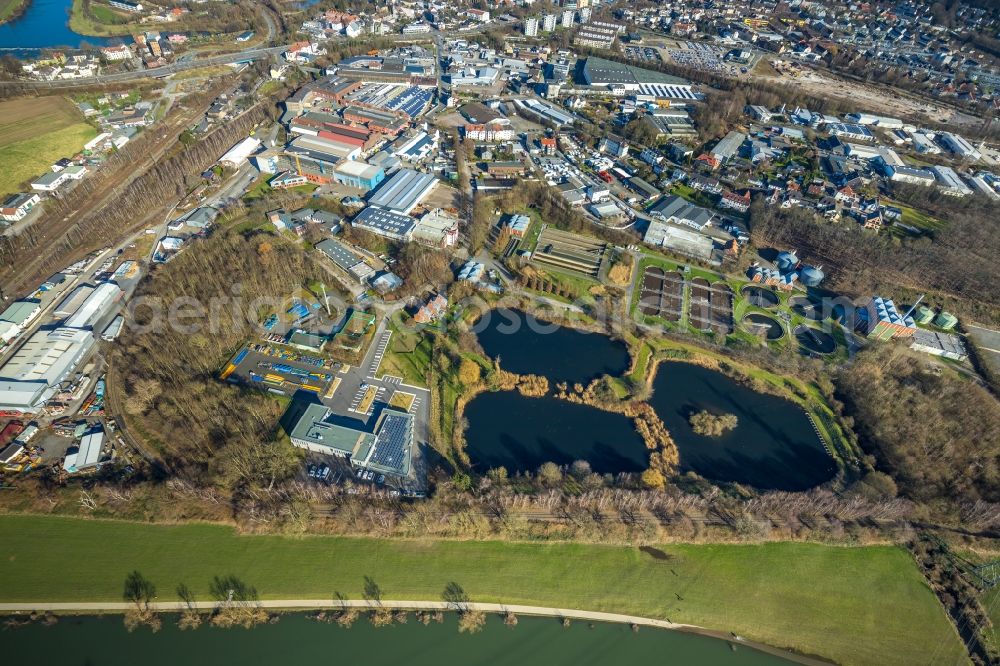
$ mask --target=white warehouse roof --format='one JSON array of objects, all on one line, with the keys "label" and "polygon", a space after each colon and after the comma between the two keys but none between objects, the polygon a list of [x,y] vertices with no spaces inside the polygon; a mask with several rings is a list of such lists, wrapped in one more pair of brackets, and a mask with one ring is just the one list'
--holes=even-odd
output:
[{"label": "white warehouse roof", "polygon": [[113,282],[105,282],[98,285],[77,310],[65,320],[64,325],[70,328],[85,328],[94,325],[101,317],[107,313],[109,308],[123,293],[119,286]]},{"label": "white warehouse roof", "polygon": [[369,201],[370,205],[377,206],[406,215],[412,211],[430,192],[437,184],[437,179],[432,175],[408,169],[401,169],[379,187]]},{"label": "white warehouse roof", "polygon": [[222,164],[229,164],[235,167],[239,167],[249,156],[257,151],[262,144],[259,140],[253,137],[247,137],[235,145],[220,158],[219,162]]}]

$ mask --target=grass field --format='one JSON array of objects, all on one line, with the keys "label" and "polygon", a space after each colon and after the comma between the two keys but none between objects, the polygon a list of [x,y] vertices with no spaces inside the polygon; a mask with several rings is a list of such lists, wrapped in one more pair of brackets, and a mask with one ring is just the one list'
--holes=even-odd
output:
[{"label": "grass field", "polygon": [[262,599],[301,598],[331,600],[335,593],[361,599],[366,575],[378,583],[385,599],[440,599],[448,582],[460,584],[473,601],[514,603],[630,613],[701,625],[849,664],[898,664],[963,663],[963,648],[941,608],[906,551],[892,547],[845,548],[793,543],[758,545],[670,545],[648,553],[632,547],[484,542],[379,540],[317,537],[238,536],[228,527],[207,525],[163,526],[36,516],[0,516],[0,601],[121,601],[124,577],[136,569],[155,584],[159,601],[170,601],[182,582],[201,598],[207,598],[212,577],[233,575],[256,587]]},{"label": "grass field", "polygon": [[0,103],[0,166],[0,196],[19,191],[21,182],[32,180],[46,172],[54,161],[77,153],[88,140],[96,136],[97,131],[83,120],[82,116],[71,102],[63,97],[49,97],[16,99]]},{"label": "grass field", "polygon": [[432,342],[429,335],[416,332],[407,331],[394,326],[389,345],[377,372],[379,376],[389,375],[400,377],[408,384],[418,386],[427,386],[427,369],[431,362]]},{"label": "grass field", "polygon": [[73,31],[83,35],[98,36],[127,35],[133,32],[141,32],[144,28],[142,23],[130,23],[131,18],[124,13],[115,12],[110,6],[92,3],[90,9],[90,16],[85,12],[82,0],[74,0],[70,17],[70,27]]}]

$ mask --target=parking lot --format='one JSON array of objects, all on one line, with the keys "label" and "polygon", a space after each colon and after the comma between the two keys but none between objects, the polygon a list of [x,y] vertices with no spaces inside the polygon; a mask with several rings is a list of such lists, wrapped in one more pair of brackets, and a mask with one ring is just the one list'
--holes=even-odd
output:
[{"label": "parking lot", "polygon": [[662,60],[660,53],[656,48],[645,46],[626,46],[624,50],[626,57],[645,62],[658,62]]},{"label": "parking lot", "polygon": [[300,390],[323,394],[333,379],[339,364],[315,355],[305,354],[286,346],[266,343],[262,344],[251,343],[238,353],[224,369],[221,378],[227,381],[259,386],[267,390],[284,394],[292,394]]}]

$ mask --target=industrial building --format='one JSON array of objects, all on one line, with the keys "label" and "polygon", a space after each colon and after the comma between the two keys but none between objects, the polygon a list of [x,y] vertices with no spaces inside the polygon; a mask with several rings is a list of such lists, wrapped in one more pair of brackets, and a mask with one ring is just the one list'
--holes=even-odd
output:
[{"label": "industrial building", "polygon": [[922,352],[958,361],[964,361],[967,357],[967,352],[965,346],[960,337],[955,335],[922,329],[917,329],[912,336],[911,349]]},{"label": "industrial building", "polygon": [[433,137],[426,132],[422,131],[411,137],[404,137],[398,140],[393,148],[392,154],[401,159],[410,162],[418,162],[423,160],[430,156],[437,146],[437,131]]},{"label": "industrial building", "polygon": [[458,219],[452,215],[440,209],[435,209],[424,214],[420,219],[412,234],[413,240],[435,247],[442,248],[454,246],[458,239]]},{"label": "industrial building", "polygon": [[410,216],[375,206],[368,206],[357,215],[351,222],[352,226],[365,230],[390,239],[402,241],[409,241],[417,223],[415,219]]},{"label": "industrial building", "polygon": [[362,260],[360,256],[337,241],[330,239],[325,239],[316,244],[316,249],[324,253],[338,267],[345,272],[354,277],[362,284],[375,274],[374,269]]},{"label": "industrial building", "polygon": [[942,132],[937,135],[938,140],[950,151],[962,159],[974,160],[978,160],[982,158],[982,153],[965,138],[950,132]]},{"label": "industrial building", "polygon": [[951,196],[962,197],[972,194],[973,190],[967,186],[964,182],[952,168],[945,166],[931,166],[929,170],[933,173],[943,193]]},{"label": "industrial building", "polygon": [[120,299],[123,293],[119,286],[113,282],[103,282],[98,285],[86,298],[77,310],[62,323],[64,327],[82,329],[91,328],[103,317],[109,312],[114,303]]},{"label": "industrial building", "polygon": [[[692,83],[681,78],[596,57],[588,57],[583,65],[582,74],[584,81],[587,85],[598,87],[613,87],[632,92],[639,91],[644,84],[658,84],[676,86],[670,94],[685,95],[690,91]],[[655,94],[652,89],[647,89],[646,94]],[[693,94],[689,99],[696,98]]]},{"label": "industrial building", "polygon": [[220,158],[219,163],[225,167],[239,168],[254,153],[262,146],[261,142],[254,137],[247,137],[235,145]]},{"label": "industrial building", "polygon": [[312,404],[307,406],[290,433],[290,440],[296,446],[314,452],[348,459],[354,466],[404,478],[410,473],[413,444],[413,418],[411,414],[391,409],[383,409],[372,432],[334,423],[331,410],[321,404]]},{"label": "industrial building", "polygon": [[699,231],[710,225],[715,215],[709,210],[695,205],[676,195],[670,195],[663,198],[648,210],[649,214],[655,218],[659,218],[666,222],[670,222],[691,227]]},{"label": "industrial building", "polygon": [[381,184],[369,201],[369,205],[380,207],[404,215],[409,214],[434,188],[439,181],[432,175],[408,169],[401,169]]},{"label": "industrial building", "polygon": [[31,335],[0,369],[0,409],[34,414],[57,392],[59,385],[71,375],[84,356],[92,349],[95,342],[93,334],[89,331],[64,327],[39,331]]},{"label": "industrial building", "polygon": [[717,143],[709,153],[720,162],[724,163],[738,154],[741,147],[747,138],[747,135],[740,132],[731,131]]},{"label": "industrial building", "polygon": [[679,253],[705,261],[709,261],[712,257],[714,244],[711,239],[701,234],[673,226],[664,221],[651,220],[644,237],[644,242],[657,247],[664,247]]},{"label": "industrial building", "polygon": [[339,183],[365,190],[372,190],[385,179],[385,173],[381,167],[358,161],[346,161],[334,168],[334,179]]},{"label": "industrial building", "polygon": [[902,314],[892,300],[877,296],[873,296],[866,307],[867,320],[865,326],[865,333],[870,339],[887,340],[894,338],[912,336],[917,329],[913,317],[908,314]]},{"label": "industrial building", "polygon": [[526,99],[514,99],[515,105],[538,116],[544,120],[552,123],[557,126],[572,125],[574,121],[573,115],[562,110],[552,105],[533,98]]},{"label": "industrial building", "polygon": [[105,438],[104,430],[99,426],[84,434],[76,452],[68,453],[64,460],[63,468],[68,473],[75,473],[99,467],[101,463],[101,455]]},{"label": "industrial building", "polygon": [[324,133],[324,135],[310,136],[305,135],[296,137],[288,144],[289,152],[300,153],[318,160],[335,163],[345,159],[352,160],[359,157],[363,147],[354,143],[343,141],[338,137]]}]

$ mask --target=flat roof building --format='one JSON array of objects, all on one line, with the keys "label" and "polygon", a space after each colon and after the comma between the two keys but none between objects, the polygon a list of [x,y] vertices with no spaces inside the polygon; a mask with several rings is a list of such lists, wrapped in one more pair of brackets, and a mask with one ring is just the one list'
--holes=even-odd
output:
[{"label": "flat roof building", "polygon": [[86,328],[91,327],[110,311],[111,307],[121,296],[123,292],[115,282],[105,282],[100,284],[90,293],[77,310],[64,321],[64,326],[71,328]]},{"label": "flat roof building", "polygon": [[363,282],[375,273],[374,269],[363,261],[362,258],[339,242],[332,239],[325,239],[316,244],[316,249],[322,252],[333,261],[336,266]]},{"label": "flat roof building", "polygon": [[351,225],[394,240],[407,241],[411,239],[413,230],[417,223],[415,219],[409,216],[376,206],[369,206],[364,209],[352,220]]},{"label": "flat roof building", "polygon": [[296,446],[313,452],[346,458],[356,466],[405,478],[410,472],[414,437],[413,416],[408,413],[389,408],[383,410],[372,432],[332,422],[330,409],[321,404],[309,404],[305,409],[290,432],[290,440]]},{"label": "flat roof building", "polygon": [[83,357],[91,350],[95,342],[93,334],[89,331],[60,327],[49,330],[39,330],[32,334],[0,369],[0,409],[24,412],[37,412],[57,390],[58,385],[69,377]]},{"label": "flat roof building", "polygon": [[339,183],[366,190],[372,190],[385,179],[385,173],[381,167],[358,161],[349,160],[338,165],[334,171],[334,179]]},{"label": "flat roof building", "polygon": [[972,189],[968,187],[955,171],[951,167],[943,166],[931,166],[929,170],[933,173],[938,184],[944,193],[952,196],[963,197],[973,193]]},{"label": "flat roof building", "polygon": [[370,205],[379,207],[407,216],[434,188],[439,181],[432,175],[408,169],[400,169],[377,189],[369,201]]}]

